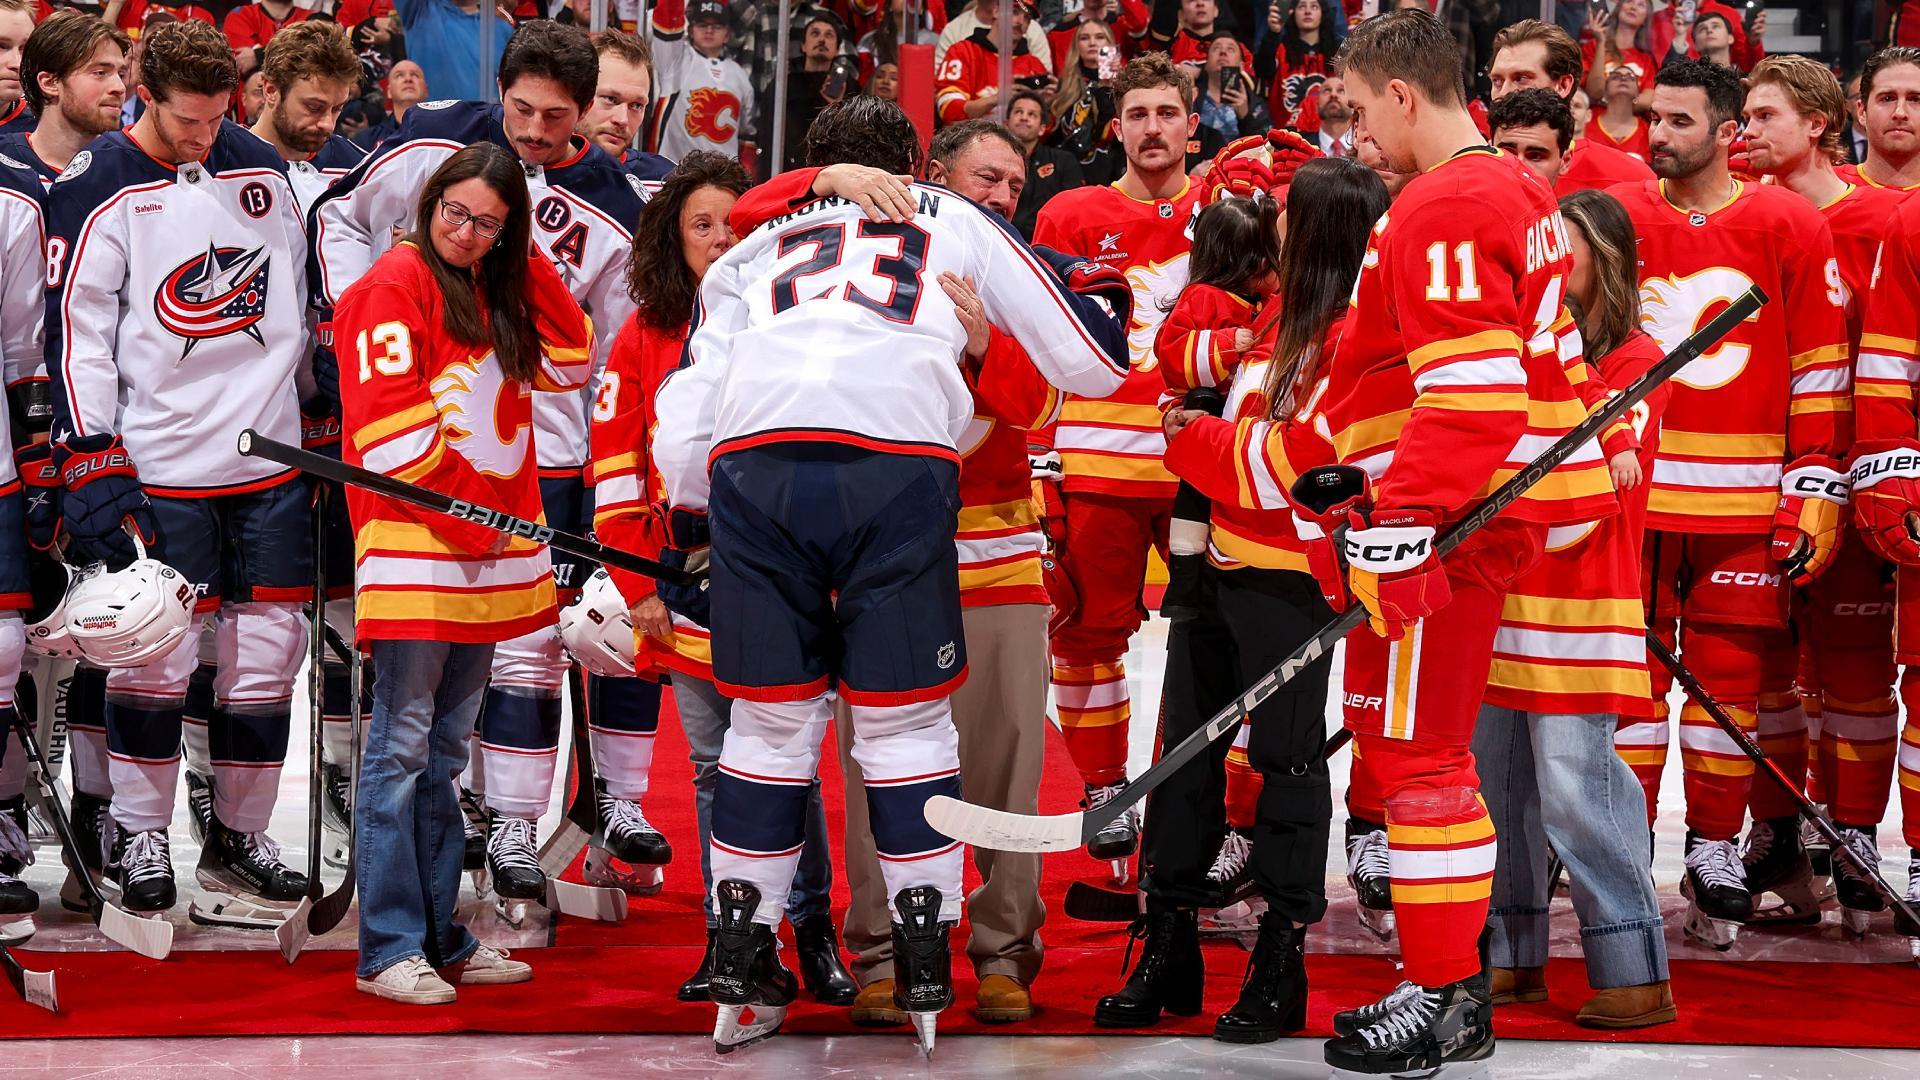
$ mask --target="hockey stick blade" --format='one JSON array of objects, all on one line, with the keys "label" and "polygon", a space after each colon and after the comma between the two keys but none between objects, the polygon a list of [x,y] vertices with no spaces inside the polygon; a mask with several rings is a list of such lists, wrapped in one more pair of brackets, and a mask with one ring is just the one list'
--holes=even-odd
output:
[{"label": "hockey stick blade", "polygon": [[310,896],[303,897],[288,918],[275,928],[274,932],[277,944],[282,956],[288,964],[294,964],[311,935],[309,921],[314,901]]},{"label": "hockey stick blade", "polygon": [[1831,820],[1732,717],[1665,642],[1649,630],[1646,635],[1650,650],[1688,694],[1759,769],[1767,773],[1794,801],[1800,813],[1831,845],[1834,857],[1844,859],[1875,887],[1897,912],[1909,920],[1919,924],[1914,907],[1882,876],[1877,867],[1870,866],[1847,845]]},{"label": "hockey stick blade", "polygon": [[55,1013],[59,1012],[55,980],[55,973],[26,968],[8,947],[0,946],[0,968],[4,968],[7,980],[25,1002]]},{"label": "hockey stick blade", "polygon": [[627,919],[629,912],[629,896],[620,889],[587,885],[549,877],[545,904],[550,910],[565,915],[602,922],[621,923]]},{"label": "hockey stick blade", "polygon": [[1068,917],[1080,921],[1100,923],[1131,923],[1141,912],[1141,892],[1105,889],[1085,881],[1075,881],[1070,884],[1065,895],[1063,907]]},{"label": "hockey stick blade", "polygon": [[[1343,637],[1366,621],[1366,609],[1356,601],[1200,728],[1163,754],[1151,767],[1094,810],[1050,817],[1017,814],[964,804],[964,810],[937,796],[928,802],[928,823],[951,838],[1004,851],[1055,851],[1080,846],[1221,737],[1307,667],[1328,654]],[[1436,555],[1443,558],[1518,499],[1528,490],[1649,395],[1657,387],[1761,308],[1768,298],[1753,286],[1629,385],[1611,397],[1443,533],[1435,543]],[[1065,823],[1078,821],[1078,843],[1064,842]],[[944,800],[935,820],[934,803]],[[942,821],[963,832],[948,831]]]},{"label": "hockey stick blade", "polygon": [[94,925],[109,939],[129,950],[156,960],[165,959],[171,952],[173,926],[162,919],[138,918],[106,900],[96,879],[81,858],[68,815],[68,802],[47,769],[46,761],[26,718],[15,713],[16,735],[26,752],[42,797],[51,807],[50,817],[60,839],[64,855],[73,877],[81,884]]},{"label": "hockey stick blade", "polygon": [[622,570],[683,585],[698,583],[703,577],[620,549],[607,547],[584,537],[430,490],[268,438],[249,428],[239,434],[237,448],[240,455],[264,458],[334,482],[357,487],[391,499],[465,520]]}]

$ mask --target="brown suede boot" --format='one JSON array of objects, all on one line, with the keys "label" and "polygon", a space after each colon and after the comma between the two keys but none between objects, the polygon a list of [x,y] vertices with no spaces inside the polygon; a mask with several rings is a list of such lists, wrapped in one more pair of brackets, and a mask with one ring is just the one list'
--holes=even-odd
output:
[{"label": "brown suede boot", "polygon": [[1576,1023],[1589,1028],[1615,1030],[1639,1028],[1674,1021],[1678,1015],[1668,980],[1654,983],[1598,990],[1576,1015]]},{"label": "brown suede boot", "polygon": [[1518,1003],[1528,1003],[1546,1001],[1548,996],[1544,967],[1501,968],[1496,967],[1491,969],[1491,1003],[1496,1006]]},{"label": "brown suede boot", "polygon": [[907,1014],[894,1004],[894,980],[889,978],[876,980],[862,987],[852,1003],[850,1017],[853,1023],[864,1025],[893,1025],[906,1024]]},{"label": "brown suede boot", "polygon": [[976,1015],[984,1023],[1005,1023],[1025,1021],[1031,1018],[1034,1010],[1029,990],[1012,977],[999,974],[989,974],[980,981],[976,998]]}]

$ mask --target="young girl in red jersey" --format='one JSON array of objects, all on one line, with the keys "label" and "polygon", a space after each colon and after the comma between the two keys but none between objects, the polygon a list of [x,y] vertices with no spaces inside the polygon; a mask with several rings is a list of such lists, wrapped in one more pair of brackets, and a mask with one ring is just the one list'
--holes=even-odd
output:
[{"label": "young girl in red jersey", "polygon": [[[1313,388],[1323,359],[1338,333],[1374,220],[1387,209],[1385,186],[1366,168],[1349,159],[1316,159],[1301,166],[1286,193],[1287,243],[1272,267],[1277,315],[1244,342],[1238,336],[1226,411],[1232,422],[1191,408],[1170,411],[1167,467],[1214,501],[1206,569],[1216,600],[1169,635],[1163,742],[1179,741],[1278,664],[1332,616],[1307,564],[1284,493],[1291,484],[1290,446],[1315,464],[1333,458],[1324,436],[1314,433]],[[1328,664],[1316,663],[1256,711],[1250,731],[1251,764],[1262,775],[1250,851],[1254,882],[1268,905],[1238,1002],[1216,1023],[1215,1037],[1236,1042],[1266,1042],[1303,1027],[1307,991],[1303,952],[1306,928],[1326,911],[1324,879],[1332,790],[1323,753]],[[1147,954],[1121,992],[1100,1002],[1103,1013],[1134,1002],[1178,1009],[1198,1007],[1201,961],[1192,906],[1205,902],[1202,836],[1220,835],[1221,753],[1182,771],[1156,790],[1146,819]],[[1272,230],[1277,209],[1267,201],[1209,215],[1249,214]],[[1169,384],[1214,358],[1196,346],[1180,353],[1195,358],[1194,367],[1167,364]],[[1194,279],[1218,289],[1220,278],[1207,274],[1196,236]],[[1210,294],[1190,287],[1177,311],[1194,312]],[[1224,365],[1206,367],[1216,386],[1229,374]],[[1231,296],[1205,300],[1231,313]]]},{"label": "young girl in red jersey", "polygon": [[[356,537],[356,631],[376,665],[372,722],[354,803],[359,857],[359,990],[411,1005],[452,1003],[455,985],[514,983],[531,978],[529,966],[481,943],[454,919],[464,850],[463,820],[453,779],[464,767],[495,644],[555,623],[555,590],[546,546],[457,518],[423,511],[353,488],[347,495]],[[422,190],[414,229],[341,296],[334,319],[342,365],[341,394],[346,462],[528,519],[541,516],[532,431],[531,392],[572,392],[592,371],[592,326],[545,255],[530,253],[530,200],[522,170],[511,152],[479,143],[453,154]]]}]

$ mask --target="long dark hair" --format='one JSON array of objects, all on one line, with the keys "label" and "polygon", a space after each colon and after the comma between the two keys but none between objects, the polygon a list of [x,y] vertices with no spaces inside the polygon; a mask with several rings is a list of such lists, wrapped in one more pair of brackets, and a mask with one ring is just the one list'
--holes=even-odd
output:
[{"label": "long dark hair", "polygon": [[1568,225],[1580,231],[1592,254],[1592,274],[1597,298],[1592,310],[1585,310],[1580,303],[1569,296],[1569,307],[1575,315],[1588,359],[1596,361],[1617,349],[1640,324],[1636,237],[1630,217],[1616,198],[1597,190],[1581,190],[1560,199],[1561,214]]},{"label": "long dark hair", "polygon": [[1374,223],[1387,211],[1390,198],[1383,183],[1373,171],[1349,158],[1318,158],[1301,165],[1287,191],[1287,234],[1279,262],[1279,283],[1275,300],[1282,311],[1266,391],[1275,418],[1289,416],[1312,388],[1324,360],[1319,351],[1330,324],[1350,299]]},{"label": "long dark hair", "polygon": [[710,151],[692,151],[668,174],[658,192],[644,206],[635,229],[627,274],[627,289],[638,308],[636,315],[643,325],[672,330],[690,322],[698,284],[684,257],[680,225],[681,214],[688,199],[701,188],[711,186],[741,195],[753,184],[750,177],[734,157]]},{"label": "long dark hair", "polygon": [[1196,222],[1189,260],[1189,284],[1209,285],[1253,300],[1253,284],[1263,275],[1277,270],[1280,257],[1278,234],[1278,207],[1274,199],[1225,198],[1205,208]]},{"label": "long dark hair", "polygon": [[1296,15],[1299,0],[1293,0],[1286,8],[1280,40],[1290,65],[1298,65],[1309,52],[1324,54],[1330,60],[1338,51],[1345,38],[1346,16],[1342,0],[1319,0],[1322,12],[1318,43],[1310,45],[1301,37]]},{"label": "long dark hair", "polygon": [[[477,348],[490,346],[506,377],[529,383],[535,378],[541,346],[527,304],[527,263],[530,246],[530,200],[522,169],[511,153],[492,143],[474,143],[451,155],[429,178],[417,203],[415,227],[405,240],[417,246],[442,296],[444,329],[459,343]],[[431,239],[430,225],[440,212],[440,200],[450,186],[475,177],[486,183],[508,206],[501,232],[483,257],[469,270],[458,269],[441,258]]]}]

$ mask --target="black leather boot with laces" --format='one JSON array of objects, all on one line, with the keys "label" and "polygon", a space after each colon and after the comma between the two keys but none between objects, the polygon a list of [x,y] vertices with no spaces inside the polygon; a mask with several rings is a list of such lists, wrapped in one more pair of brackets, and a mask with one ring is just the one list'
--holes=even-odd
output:
[{"label": "black leather boot with laces", "polygon": [[1147,912],[1131,925],[1127,959],[1138,944],[1141,954],[1120,991],[1099,999],[1093,1019],[1099,1027],[1139,1027],[1154,1024],[1163,1012],[1181,1016],[1198,1015],[1202,1005],[1204,966],[1199,944],[1197,910],[1172,908],[1149,897]]}]

